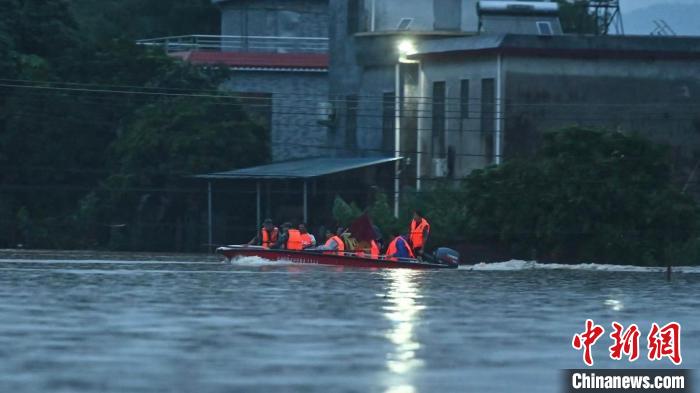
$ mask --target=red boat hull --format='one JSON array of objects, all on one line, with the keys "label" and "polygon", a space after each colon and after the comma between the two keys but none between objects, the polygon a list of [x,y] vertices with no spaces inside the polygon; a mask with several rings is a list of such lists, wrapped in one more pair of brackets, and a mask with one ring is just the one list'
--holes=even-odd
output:
[{"label": "red boat hull", "polygon": [[398,261],[370,258],[347,253],[343,255],[309,251],[279,250],[266,249],[261,247],[249,246],[237,246],[218,247],[217,252],[221,254],[229,260],[241,257],[249,257],[253,256],[275,261],[285,261],[300,264],[317,265],[340,266],[358,268],[393,269],[397,268],[418,269],[433,269],[456,268],[458,265],[453,265],[423,262],[415,259],[403,259]]}]

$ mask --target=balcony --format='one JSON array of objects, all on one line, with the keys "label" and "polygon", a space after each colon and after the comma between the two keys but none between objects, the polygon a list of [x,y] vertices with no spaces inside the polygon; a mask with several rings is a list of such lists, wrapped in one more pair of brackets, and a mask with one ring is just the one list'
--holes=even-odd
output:
[{"label": "balcony", "polygon": [[328,54],[328,38],[322,37],[288,37],[266,36],[231,36],[209,35],[186,35],[184,36],[176,36],[138,40],[137,44],[146,46],[161,47],[168,53],[209,51],[218,52],[241,52],[264,53],[315,54]]}]

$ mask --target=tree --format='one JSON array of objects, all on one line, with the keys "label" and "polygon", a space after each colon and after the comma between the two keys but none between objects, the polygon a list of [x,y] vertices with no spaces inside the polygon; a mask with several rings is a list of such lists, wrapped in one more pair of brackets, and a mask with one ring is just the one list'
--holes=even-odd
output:
[{"label": "tree", "polygon": [[600,28],[596,21],[596,17],[589,12],[588,1],[578,1],[572,2],[565,0],[556,0],[560,8],[560,19],[564,32],[570,34],[601,34]]},{"label": "tree", "polygon": [[468,177],[463,186],[464,195],[461,200],[466,208],[461,214],[462,230],[473,240],[496,242],[509,246],[516,257],[528,258],[533,247],[542,258],[564,262],[591,261],[610,263],[662,264],[669,248],[686,241],[696,232],[699,213],[694,201],[677,190],[671,182],[671,169],[668,149],[639,137],[580,128],[572,128],[545,135],[543,146],[532,160],[512,160],[500,166],[476,171]]}]

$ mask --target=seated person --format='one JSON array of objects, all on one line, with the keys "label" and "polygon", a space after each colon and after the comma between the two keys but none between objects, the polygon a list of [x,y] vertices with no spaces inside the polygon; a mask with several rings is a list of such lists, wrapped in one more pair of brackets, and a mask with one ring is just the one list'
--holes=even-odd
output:
[{"label": "seated person", "polygon": [[407,236],[395,234],[394,239],[390,242],[386,252],[386,258],[392,260],[397,260],[400,258],[415,258],[415,256]]},{"label": "seated person", "polygon": [[[345,251],[345,244],[341,237],[337,234],[335,234],[328,229],[326,232],[326,243],[322,246],[312,248],[308,248],[311,250],[322,251],[330,251],[336,253],[341,253]],[[343,233],[342,228],[338,228],[338,233]]]},{"label": "seated person", "polygon": [[287,244],[289,237],[289,231],[292,227],[291,223],[287,222],[281,225],[280,234],[278,240],[269,248],[276,249],[287,249]]},{"label": "seated person", "polygon": [[256,236],[248,242],[248,245],[254,245],[261,246],[265,248],[269,248],[278,241],[279,235],[279,229],[274,226],[273,222],[270,218],[266,218],[263,222],[262,228]]},{"label": "seated person", "polygon": [[301,238],[302,249],[306,249],[308,248],[315,247],[316,245],[316,240],[313,234],[309,233],[306,225],[302,223],[298,226]]}]

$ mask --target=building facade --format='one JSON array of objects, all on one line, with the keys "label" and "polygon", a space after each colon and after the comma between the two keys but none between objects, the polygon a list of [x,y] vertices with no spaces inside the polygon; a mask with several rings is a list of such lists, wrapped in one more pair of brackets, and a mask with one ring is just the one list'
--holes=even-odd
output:
[{"label": "building facade", "polygon": [[[420,125],[430,128],[436,118],[445,118],[445,125],[432,133],[444,133],[446,137],[424,138],[419,142],[423,151],[454,151],[454,178],[464,177],[473,170],[514,157],[527,157],[535,151],[543,133],[573,125],[596,127],[644,135],[653,140],[675,146],[678,158],[691,158],[700,144],[700,38],[686,38],[613,36],[591,37],[570,35],[548,36],[503,34],[494,36],[478,36],[432,42],[425,45],[412,57],[420,62],[422,95],[430,95],[432,102],[446,102],[445,106],[425,105]],[[426,165],[419,169],[422,174],[434,169]],[[435,143],[445,144],[436,148]]]}]

